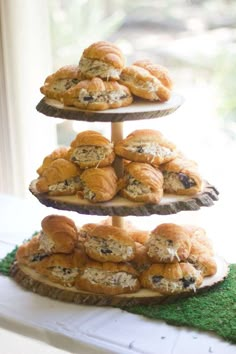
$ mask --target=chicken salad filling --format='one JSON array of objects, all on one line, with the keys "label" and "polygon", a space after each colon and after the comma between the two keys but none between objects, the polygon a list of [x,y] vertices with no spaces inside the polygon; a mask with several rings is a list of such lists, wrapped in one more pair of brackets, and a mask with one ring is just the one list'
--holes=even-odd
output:
[{"label": "chicken salad filling", "polygon": [[66,192],[74,193],[80,189],[81,189],[81,184],[80,177],[78,176],[74,176],[76,177],[73,177],[49,186],[49,192],[63,192],[68,191]]},{"label": "chicken salad filling", "polygon": [[71,156],[71,161],[75,162],[86,162],[93,161],[97,162],[101,160],[105,159],[112,150],[112,143],[111,145],[107,147],[101,146],[91,146],[93,145],[80,146],[75,149],[74,150]]},{"label": "chicken salad filling", "polygon": [[95,285],[96,284],[101,284],[105,286],[109,286],[114,287],[119,286],[123,287],[123,288],[136,286],[137,282],[137,278],[133,275],[129,273],[122,271],[118,272],[106,271],[94,268],[88,268],[84,270],[82,277],[82,278],[86,279]]},{"label": "chicken salad filling", "polygon": [[180,259],[178,255],[178,244],[174,244],[172,240],[168,240],[161,238],[151,238],[149,242],[148,250],[147,252],[150,257],[153,257],[158,256],[162,262],[163,261],[169,260],[172,262],[175,258],[179,261],[181,260]]},{"label": "chicken salad filling", "polygon": [[171,280],[167,279],[162,276],[159,275],[149,276],[149,281],[156,290],[160,289],[160,291],[163,290],[163,291],[172,293],[184,290],[191,290],[196,291],[196,277],[190,275],[187,277],[182,278],[177,280]]},{"label": "chicken salad filling", "polygon": [[110,77],[119,78],[120,73],[122,69],[117,69],[108,63],[95,59],[93,59],[82,57],[79,64],[80,70],[88,75],[93,76],[98,76],[104,78],[108,80]]},{"label": "chicken salad filling", "polygon": [[167,190],[176,191],[182,189],[189,189],[195,186],[196,186],[196,182],[191,178],[185,174],[183,173],[178,173],[166,171],[163,171],[164,183],[164,191],[165,189]]},{"label": "chicken salad filling", "polygon": [[87,104],[97,102],[106,103],[111,104],[116,103],[125,98],[130,97],[130,95],[128,95],[126,91],[122,90],[107,91],[91,92],[83,88],[82,88],[79,93],[78,100],[82,103]]},{"label": "chicken salad filling", "polygon": [[128,184],[125,189],[128,193],[129,194],[134,197],[145,194],[151,193],[151,188],[145,185],[130,175],[128,177]]},{"label": "chicken salad filling", "polygon": [[85,243],[85,247],[93,249],[101,255],[111,254],[117,256],[122,256],[123,260],[125,260],[131,256],[134,252],[134,249],[130,246],[124,245],[108,237],[105,239],[97,237],[90,237]]}]

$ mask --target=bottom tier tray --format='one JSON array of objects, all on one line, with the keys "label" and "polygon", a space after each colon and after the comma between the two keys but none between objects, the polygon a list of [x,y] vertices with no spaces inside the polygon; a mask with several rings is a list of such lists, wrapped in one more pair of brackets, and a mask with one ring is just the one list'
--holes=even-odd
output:
[{"label": "bottom tier tray", "polygon": [[102,306],[129,306],[139,304],[155,304],[175,302],[178,298],[189,296],[193,296],[198,293],[205,291],[224,280],[227,276],[229,269],[227,262],[222,257],[216,257],[217,267],[217,273],[213,276],[204,278],[204,280],[200,288],[196,292],[190,291],[179,294],[165,296],[153,291],[142,289],[135,293],[118,295],[107,295],[91,293],[76,289],[75,287],[67,288],[52,282],[37,273],[32,269],[15,262],[11,269],[11,275],[14,280],[29,291],[57,300],[79,304],[95,305]]}]

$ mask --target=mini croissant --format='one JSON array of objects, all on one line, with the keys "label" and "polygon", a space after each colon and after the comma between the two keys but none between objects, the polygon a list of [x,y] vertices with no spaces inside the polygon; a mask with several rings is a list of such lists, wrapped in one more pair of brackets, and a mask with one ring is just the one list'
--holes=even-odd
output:
[{"label": "mini croissant", "polygon": [[146,99],[150,101],[159,101],[163,102],[168,100],[170,97],[170,91],[167,87],[163,85],[161,81],[153,75],[145,68],[135,65],[131,65],[124,68],[121,73],[119,82],[129,88],[132,94],[139,97]]},{"label": "mini croissant", "polygon": [[114,162],[115,154],[113,148],[113,144],[106,138],[103,135],[96,131],[87,130],[82,132],[77,135],[75,139],[71,143],[71,148],[69,153],[69,157],[71,161],[77,164],[82,169],[96,167],[104,167],[112,164],[113,160]]},{"label": "mini croissant", "polygon": [[194,265],[195,268],[201,271],[201,272],[204,277],[206,276],[210,276],[215,274],[217,270],[217,265],[215,260],[213,256],[205,246],[195,239],[192,239],[191,250],[187,261]]},{"label": "mini croissant", "polygon": [[73,163],[65,159],[60,158],[55,160],[50,164],[48,168],[45,169],[40,177],[36,181],[36,188],[39,193],[47,193],[50,195],[70,195],[74,194],[81,188],[80,181],[79,177],[80,173],[79,167]]},{"label": "mini croissant", "polygon": [[61,146],[56,149],[51,153],[44,158],[43,161],[42,165],[37,169],[37,173],[41,176],[42,175],[44,170],[49,167],[50,164],[55,160],[60,158],[67,159],[69,148],[67,147]]},{"label": "mini croissant", "polygon": [[163,172],[164,180],[164,188],[163,186],[165,192],[183,195],[193,195],[201,191],[203,182],[201,177],[198,171],[197,164],[193,161],[185,158],[181,156],[174,159],[160,166],[161,171]]},{"label": "mini croissant", "polygon": [[175,158],[177,154],[175,145],[164,137],[161,132],[155,130],[147,129],[140,129],[142,130],[137,130],[128,135],[126,138],[116,143],[115,148],[115,153],[119,156],[131,161],[148,163],[156,167]]},{"label": "mini croissant", "polygon": [[32,238],[32,239],[25,243],[24,243],[18,247],[16,254],[16,260],[21,264],[23,264],[32,267],[30,268],[34,268],[36,264],[46,257],[48,257],[48,254],[44,249],[40,248],[41,244],[39,236],[40,236],[40,233],[39,233],[33,237]]},{"label": "mini croissant", "polygon": [[72,253],[66,254],[61,254],[59,253],[51,255],[44,259],[35,266],[35,271],[40,274],[46,277],[53,282],[69,287],[73,286],[76,278],[79,273],[81,268],[85,265],[88,259],[83,251],[79,249],[75,249]]},{"label": "mini croissant", "polygon": [[112,167],[108,166],[109,167],[97,168],[91,168],[86,170],[80,175],[80,179],[82,184],[82,191],[78,192],[78,196],[82,196],[83,198],[88,200],[93,203],[99,202],[103,202],[111,200],[115,196],[117,192],[117,177],[115,171]]},{"label": "mini croissant", "polygon": [[164,223],[157,226],[150,234],[149,239],[146,244],[147,248],[147,253],[150,258],[153,262],[162,263],[170,263],[174,262],[183,261],[187,259],[190,253],[191,245],[191,240],[188,233],[185,228],[179,225],[172,223]]},{"label": "mini croissant", "polygon": [[97,111],[102,110],[117,108],[130,105],[133,100],[132,96],[128,88],[122,85],[115,81],[104,81],[97,77],[90,80],[83,80],[77,85],[66,92],[63,97],[63,102],[65,106],[73,106],[81,109]]},{"label": "mini croissant", "polygon": [[128,232],[121,228],[113,226],[107,225],[97,225],[90,233],[84,243],[85,250],[88,256],[93,259],[100,262],[124,262],[129,261],[134,258],[135,254],[135,243],[131,237],[130,239]]},{"label": "mini croissant", "polygon": [[203,279],[199,271],[194,268],[191,264],[187,263],[174,263],[172,264],[153,264],[146,270],[141,274],[140,279],[141,285],[145,288],[157,291],[162,294],[169,295],[189,291],[193,290],[194,292],[201,284]]},{"label": "mini croissant", "polygon": [[72,65],[66,65],[68,66],[64,66],[59,69],[54,73],[46,78],[44,84],[40,89],[41,93],[43,93],[46,97],[51,98],[58,100],[61,100],[65,92],[72,87],[79,83],[80,80],[82,79],[80,69],[79,71],[78,66]]},{"label": "mini croissant", "polygon": [[133,63],[133,65],[141,67],[147,70],[150,74],[154,76],[166,87],[170,90],[171,90],[173,86],[173,82],[169,72],[167,68],[163,66],[158,64],[154,64],[148,59],[142,59],[144,60],[139,60]]},{"label": "mini croissant", "polygon": [[118,80],[121,71],[124,66],[125,59],[121,51],[115,44],[105,41],[100,41],[94,43],[84,50],[81,58],[79,62],[79,67],[84,76],[88,78],[99,77],[103,79],[109,80],[110,79],[114,80]]},{"label": "mini croissant", "polygon": [[124,197],[133,201],[139,202],[154,203],[159,203],[163,195],[163,177],[161,172],[150,165],[145,163],[132,162],[124,166],[124,176],[119,182],[119,186],[121,186],[120,193]]},{"label": "mini croissant", "polygon": [[77,242],[77,229],[75,224],[73,220],[65,216],[52,214],[52,215],[47,216],[41,221],[42,231],[39,238],[40,240],[40,248],[46,252],[50,254],[51,253],[69,253],[73,251]]},{"label": "mini croissant", "polygon": [[113,295],[125,293],[132,293],[138,291],[140,287],[140,284],[138,278],[138,273],[132,266],[127,263],[115,263],[109,262],[101,263],[93,261],[86,263],[86,265],[76,278],[75,286],[80,290],[82,290],[102,294]]}]

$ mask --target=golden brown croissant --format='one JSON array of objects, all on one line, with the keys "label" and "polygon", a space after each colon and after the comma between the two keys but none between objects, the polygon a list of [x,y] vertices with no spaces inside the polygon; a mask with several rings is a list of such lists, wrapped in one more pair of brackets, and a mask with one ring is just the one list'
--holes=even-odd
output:
[{"label": "golden brown croissant", "polygon": [[42,275],[46,277],[53,282],[69,287],[73,286],[75,282],[75,279],[79,273],[81,268],[85,265],[88,259],[83,251],[79,249],[75,249],[72,253],[68,254],[61,254],[59,253],[51,255],[44,259],[35,266],[35,271]]},{"label": "golden brown croissant", "polygon": [[185,228],[179,225],[171,223],[164,223],[157,226],[150,234],[149,240],[146,245],[147,247],[147,253],[150,258],[153,262],[162,263],[169,263],[186,260],[190,254],[191,244],[191,240],[188,233]]},{"label": "golden brown croissant", "polygon": [[215,274],[217,270],[217,265],[215,260],[213,256],[205,246],[195,239],[192,239],[192,241],[191,250],[187,261],[194,265],[195,268],[201,271],[201,272],[204,277],[206,276],[210,276]]},{"label": "golden brown croissant", "polygon": [[77,277],[75,286],[79,289],[83,290],[102,294],[113,295],[125,293],[132,293],[138,291],[140,287],[140,284],[138,278],[138,274],[134,268],[130,265],[126,263],[115,263],[107,262],[105,263],[93,262],[92,261],[87,263],[83,270]]},{"label": "golden brown croissant", "polygon": [[136,249],[135,248],[135,243],[131,237],[130,239],[128,232],[121,228],[113,226],[107,225],[98,225],[92,229],[84,243],[85,250],[88,256],[93,259],[100,262],[124,262],[129,261],[134,258]]},{"label": "golden brown croissant", "polygon": [[104,167],[112,164],[113,160],[114,162],[115,154],[113,148],[113,144],[106,138],[98,132],[89,130],[78,133],[76,137],[71,143],[71,148],[69,153],[69,157],[71,161],[77,164],[82,169],[96,167]]},{"label": "golden brown croissant", "polygon": [[154,203],[159,203],[163,195],[163,176],[161,172],[150,165],[145,163],[131,162],[124,167],[124,177],[119,181],[119,185],[121,188],[119,193],[124,197],[133,201],[139,202]]},{"label": "golden brown croissant", "polygon": [[161,132],[155,130],[147,129],[140,129],[142,130],[137,130],[128,135],[126,138],[120,141],[115,144],[115,153],[119,156],[131,161],[139,162],[143,162],[151,164],[156,167],[175,158],[177,154],[175,145],[164,137]]},{"label": "golden brown croissant", "polygon": [[40,249],[44,250],[47,254],[54,253],[71,253],[74,249],[77,242],[77,229],[75,224],[73,220],[65,216],[52,214],[52,215],[47,216],[41,221],[42,230],[39,237],[40,241]]},{"label": "golden brown croissant", "polygon": [[37,173],[41,176],[44,170],[49,167],[50,164],[55,160],[59,158],[67,159],[68,155],[69,147],[66,147],[62,146],[55,149],[55,150],[44,158],[43,161],[42,165],[37,169]]},{"label": "golden brown croissant", "polygon": [[63,102],[65,106],[73,106],[82,109],[96,111],[100,110],[104,110],[126,106],[131,105],[133,98],[129,90],[126,86],[122,85],[115,81],[104,81],[97,77],[90,80],[83,80],[77,85],[66,92],[63,97]]},{"label": "golden brown croissant", "polygon": [[79,63],[79,67],[84,76],[88,78],[99,77],[107,80],[111,79],[118,80],[121,71],[124,66],[125,60],[123,55],[121,51],[115,44],[105,41],[100,41],[94,43],[84,50],[81,58]]},{"label": "golden brown croissant", "polygon": [[147,247],[143,244],[137,242],[135,243],[136,247],[136,251],[134,259],[131,260],[131,263],[134,268],[140,273],[147,269],[151,266],[152,263],[150,259],[147,254]]},{"label": "golden brown croissant", "polygon": [[30,268],[34,268],[36,264],[46,257],[48,257],[48,253],[40,247],[41,243],[40,242],[39,235],[41,234],[37,234],[29,241],[19,246],[16,253],[16,260],[21,264],[22,264],[32,267]]},{"label": "golden brown croissant", "polygon": [[145,288],[151,289],[157,291],[162,294],[166,295],[184,292],[193,290],[195,291],[201,284],[203,279],[199,271],[194,268],[191,264],[187,263],[174,263],[170,264],[153,264],[146,270],[141,274],[140,279],[141,285]]},{"label": "golden brown croissant", "polygon": [[197,164],[193,161],[182,157],[176,157],[176,158],[160,166],[161,171],[163,172],[164,180],[164,191],[168,193],[180,194],[185,195],[193,195],[201,191],[203,183],[202,179],[199,173],[197,168]]},{"label": "golden brown croissant", "polygon": [[81,81],[82,78],[81,73],[77,66],[73,65],[66,65],[68,66],[64,66],[59,69],[54,73],[46,78],[44,84],[40,89],[41,93],[43,93],[46,97],[51,98],[58,100],[61,100],[65,92],[69,89],[77,84]]},{"label": "golden brown croissant", "polygon": [[74,194],[81,188],[80,179],[79,177],[80,173],[79,167],[75,164],[65,159],[60,158],[53,161],[49,166],[49,167],[44,170],[41,176],[37,179],[36,184],[37,191],[40,193],[47,193],[50,195],[70,195]]},{"label": "golden brown croissant", "polygon": [[116,195],[117,191],[117,177],[115,171],[112,167],[108,166],[109,167],[97,168],[92,168],[85,170],[80,176],[81,181],[82,185],[82,191],[78,192],[78,196],[82,196],[83,198],[88,200],[93,203],[100,202],[104,202],[112,199]]},{"label": "golden brown croissant", "polygon": [[124,68],[121,73],[119,82],[129,88],[132,94],[139,97],[152,101],[159,101],[163,102],[168,100],[170,97],[170,91],[167,87],[162,84],[162,82],[153,75],[147,70],[142,67],[134,65],[132,65]]},{"label": "golden brown croissant", "polygon": [[148,59],[142,59],[144,60],[139,60],[133,63],[133,65],[141,67],[149,71],[150,74],[154,76],[159,80],[160,80],[162,84],[170,90],[171,90],[173,86],[173,82],[169,72],[167,68],[163,66],[158,64],[154,64]]},{"label": "golden brown croissant", "polygon": [[139,230],[134,228],[130,228],[129,230],[128,228],[129,235],[134,241],[140,244],[145,244],[148,240],[150,236],[150,235],[149,231],[143,230]]},{"label": "golden brown croissant", "polygon": [[203,246],[206,248],[208,253],[213,256],[214,254],[212,242],[207,235],[205,229],[201,227],[194,225],[189,224],[186,224],[182,225],[189,233],[192,242],[198,241],[196,242],[198,242]]}]

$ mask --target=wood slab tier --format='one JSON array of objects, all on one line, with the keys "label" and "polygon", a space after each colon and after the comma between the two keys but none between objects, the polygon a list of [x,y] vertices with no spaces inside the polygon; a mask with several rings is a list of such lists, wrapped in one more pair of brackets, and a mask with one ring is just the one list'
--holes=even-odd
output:
[{"label": "wood slab tier", "polygon": [[193,196],[180,196],[168,194],[165,194],[160,203],[161,204],[155,204],[135,203],[119,196],[117,196],[109,202],[97,203],[92,203],[84,199],[79,199],[76,195],[70,196],[50,196],[47,194],[39,194],[35,187],[35,181],[33,181],[29,188],[31,192],[43,205],[61,210],[75,211],[81,214],[92,215],[126,216],[130,215],[137,216],[149,216],[154,214],[165,215],[174,214],[183,211],[193,211],[198,210],[203,206],[208,207],[213,205],[214,201],[218,201],[218,192],[215,187],[212,186],[205,181],[203,191]]},{"label": "wood slab tier", "polygon": [[51,99],[45,97],[40,101],[36,107],[37,111],[47,116],[58,118],[62,118],[70,120],[74,120],[94,122],[96,121],[107,122],[119,122],[131,120],[135,120],[148,119],[162,117],[168,115],[172,113],[181,106],[184,100],[182,96],[175,93],[173,93],[171,97],[167,102],[161,103],[150,102],[150,101],[139,99],[135,99],[133,103],[129,106],[115,109],[111,109],[102,111],[93,111],[78,109],[74,107],[69,107],[65,106],[59,101]]},{"label": "wood slab tier", "polygon": [[130,306],[138,304],[152,304],[169,303],[174,302],[180,298],[194,295],[201,292],[206,291],[224,280],[228,273],[229,269],[228,265],[224,259],[216,256],[217,268],[217,273],[213,276],[204,278],[201,287],[194,292],[193,290],[179,294],[166,296],[154,291],[142,289],[135,293],[118,295],[108,295],[92,293],[79,290],[74,287],[68,288],[50,281],[45,277],[38,274],[32,269],[23,265],[19,265],[16,261],[11,268],[11,275],[14,280],[26,289],[32,292],[57,300],[79,304],[95,305],[100,306]]}]

